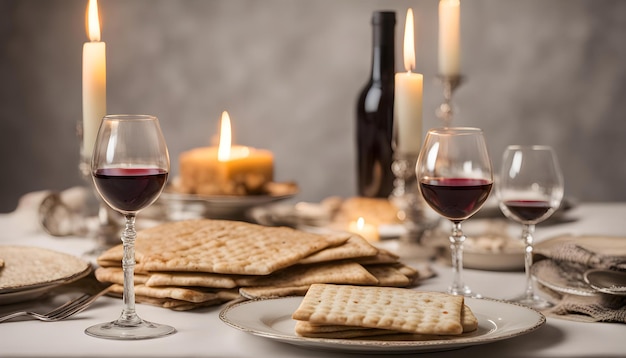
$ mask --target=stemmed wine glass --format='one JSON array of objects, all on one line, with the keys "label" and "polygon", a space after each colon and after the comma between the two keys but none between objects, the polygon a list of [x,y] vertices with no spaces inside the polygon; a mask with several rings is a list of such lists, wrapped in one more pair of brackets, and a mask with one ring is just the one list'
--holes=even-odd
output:
[{"label": "stemmed wine glass", "polygon": [[543,309],[551,306],[550,302],[535,294],[531,271],[533,248],[533,235],[536,225],[551,216],[559,208],[564,192],[564,185],[562,175],[555,152],[551,147],[543,145],[531,145],[527,146],[513,145],[507,147],[503,155],[503,161],[499,179],[496,185],[496,191],[502,212],[510,219],[522,224],[522,236],[525,246],[525,260],[526,290],[522,295],[511,300],[536,309]]},{"label": "stemmed wine glass", "polygon": [[167,180],[170,166],[168,150],[157,118],[150,115],[108,115],[103,118],[97,137],[91,164],[91,172],[97,192],[110,207],[125,216],[125,228],[122,234],[123,252],[122,264],[124,275],[124,288],[123,297],[124,307],[120,316],[117,320],[92,326],[84,331],[89,335],[101,338],[118,339],[139,339],[152,338],[174,333],[175,329],[170,326],[148,322],[138,316],[135,309],[134,277],[135,257],[134,245],[136,236],[135,219],[137,213],[150,205],[159,197]]},{"label": "stemmed wine glass", "polygon": [[430,129],[427,134],[416,165],[416,173],[420,191],[426,202],[439,214],[452,222],[451,236],[449,237],[452,261],[453,281],[447,292],[453,294],[474,297],[481,297],[465,285],[462,278],[463,262],[463,243],[465,239],[461,227],[461,223],[470,217],[481,208],[491,192],[493,181],[492,167],[486,146],[482,130],[475,128],[457,127]]}]

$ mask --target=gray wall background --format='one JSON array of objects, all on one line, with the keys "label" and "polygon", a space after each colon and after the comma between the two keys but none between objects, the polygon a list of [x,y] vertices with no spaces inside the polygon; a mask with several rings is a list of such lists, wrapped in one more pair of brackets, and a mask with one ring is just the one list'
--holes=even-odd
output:
[{"label": "gray wall background", "polygon": [[[277,181],[295,180],[301,188],[298,200],[319,200],[330,195],[355,195],[355,97],[369,75],[371,44],[370,15],[375,9],[397,10],[397,70],[402,70],[401,45],[406,8],[415,10],[417,39],[417,71],[424,73],[424,129],[438,125],[434,112],[443,97],[437,80],[437,0],[99,0],[103,40],[107,43],[108,113],[152,113],[160,118],[171,153],[173,174],[177,174],[177,155],[184,150],[209,144],[217,132],[220,112],[229,110],[237,143],[274,151]],[[626,167],[623,163],[626,146],[626,1],[610,0],[461,0],[462,70],[468,81],[456,93],[457,125],[482,126],[487,136],[490,153],[496,169],[507,143],[548,143],[556,148],[566,179],[566,195],[585,201],[626,201]],[[74,130],[81,117],[81,50],[85,40],[85,0],[0,0],[0,211],[12,211],[21,195],[32,190],[63,189],[83,183],[77,171],[79,145]]]}]

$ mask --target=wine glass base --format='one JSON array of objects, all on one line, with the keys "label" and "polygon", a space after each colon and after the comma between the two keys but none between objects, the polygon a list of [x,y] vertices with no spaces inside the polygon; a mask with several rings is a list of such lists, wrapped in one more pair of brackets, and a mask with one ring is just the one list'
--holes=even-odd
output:
[{"label": "wine glass base", "polygon": [[84,332],[88,335],[99,338],[121,340],[135,340],[155,338],[164,336],[175,333],[176,329],[170,326],[166,325],[149,322],[141,319],[138,323],[130,325],[126,324],[122,324],[116,321],[98,324],[87,328]]},{"label": "wine glass base", "polygon": [[482,298],[482,295],[478,293],[471,290],[468,286],[464,286],[458,287],[450,286],[447,291],[449,294],[456,295],[460,295],[465,297],[476,298]]},{"label": "wine glass base", "polygon": [[555,305],[549,301],[542,298],[536,295],[523,295],[507,300],[510,302],[517,303],[536,310],[541,310],[549,308]]}]

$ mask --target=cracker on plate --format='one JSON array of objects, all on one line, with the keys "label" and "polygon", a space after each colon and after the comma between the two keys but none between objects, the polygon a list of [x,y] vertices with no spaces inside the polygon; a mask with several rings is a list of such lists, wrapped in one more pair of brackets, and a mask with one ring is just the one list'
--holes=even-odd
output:
[{"label": "cracker on plate", "polygon": [[464,304],[464,297],[435,292],[423,292],[401,288],[321,284],[313,284],[309,289],[302,302],[291,317],[296,320],[305,321],[319,325],[335,325],[352,326],[364,328],[376,328],[394,331],[418,334],[449,335],[457,335],[463,333],[463,326],[461,322],[461,314]]}]

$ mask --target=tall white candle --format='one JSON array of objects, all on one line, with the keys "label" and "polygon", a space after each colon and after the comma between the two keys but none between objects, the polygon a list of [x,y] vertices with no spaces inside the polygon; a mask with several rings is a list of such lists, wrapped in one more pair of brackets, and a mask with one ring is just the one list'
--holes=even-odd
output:
[{"label": "tall white candle", "polygon": [[404,40],[404,64],[406,72],[396,73],[395,78],[394,107],[394,120],[396,128],[396,152],[403,154],[418,154],[421,146],[422,116],[423,75],[418,73],[413,73],[415,65],[414,26],[413,13],[410,7],[407,12]]},{"label": "tall white candle", "polygon": [[439,74],[446,76],[456,76],[460,74],[460,4],[459,0],[440,0],[439,5],[439,55],[438,59],[439,65]]},{"label": "tall white candle", "polygon": [[91,42],[86,42],[83,47],[82,86],[83,112],[83,144],[82,155],[84,160],[91,160],[93,148],[99,127],[102,119],[106,114],[106,47],[105,43],[100,41],[100,29],[98,13],[97,0],[89,0],[87,12],[88,16],[88,36]]}]

